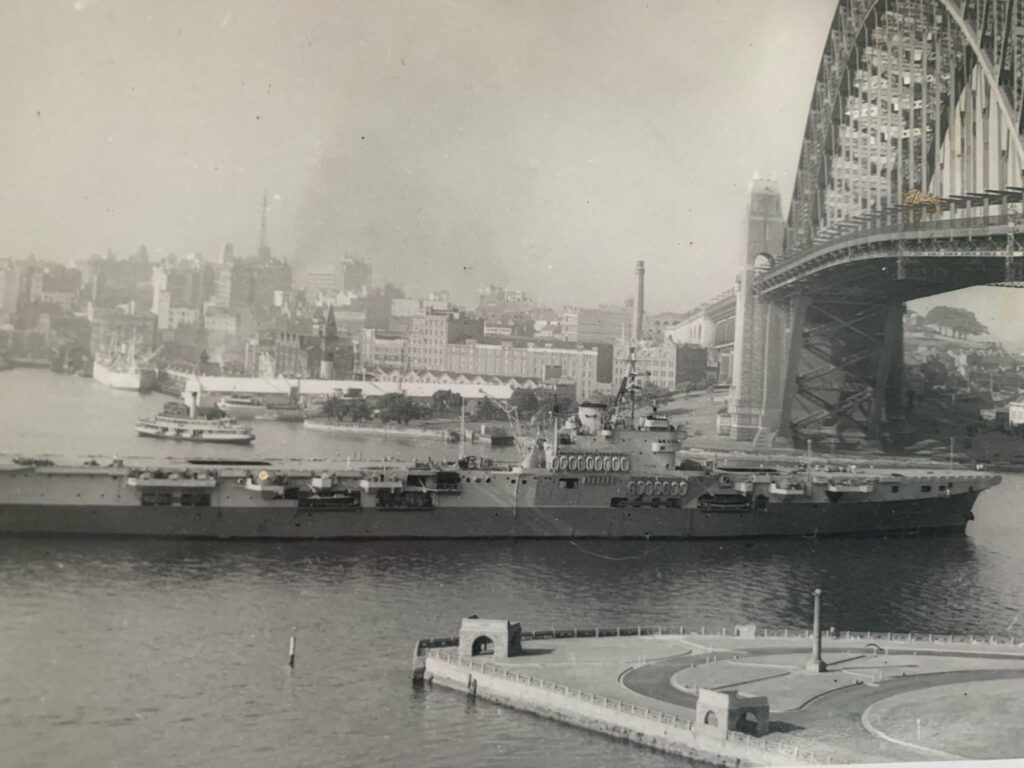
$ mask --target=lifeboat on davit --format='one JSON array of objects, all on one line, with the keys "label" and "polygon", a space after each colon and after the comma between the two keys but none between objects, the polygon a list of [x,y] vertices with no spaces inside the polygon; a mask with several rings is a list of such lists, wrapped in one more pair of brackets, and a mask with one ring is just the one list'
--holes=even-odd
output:
[{"label": "lifeboat on davit", "polygon": [[552,469],[559,471],[588,472],[630,472],[630,459],[627,455],[609,454],[563,453],[554,457],[552,464]]}]

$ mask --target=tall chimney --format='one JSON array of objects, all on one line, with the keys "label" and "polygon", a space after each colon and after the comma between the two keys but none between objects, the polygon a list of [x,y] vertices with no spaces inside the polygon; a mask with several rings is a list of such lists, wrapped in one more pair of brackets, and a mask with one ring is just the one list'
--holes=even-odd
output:
[{"label": "tall chimney", "polygon": [[641,260],[636,262],[635,277],[636,275],[636,286],[633,308],[632,339],[637,340],[642,339],[643,328],[644,306],[644,262]]}]

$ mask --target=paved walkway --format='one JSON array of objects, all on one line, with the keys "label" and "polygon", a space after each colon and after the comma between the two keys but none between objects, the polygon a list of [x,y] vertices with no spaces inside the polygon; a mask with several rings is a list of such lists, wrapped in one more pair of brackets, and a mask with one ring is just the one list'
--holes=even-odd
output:
[{"label": "paved walkway", "polygon": [[886,643],[888,653],[877,653],[865,641],[827,640],[822,654],[829,667],[825,674],[804,671],[811,650],[807,638],[777,639],[679,635],[541,640],[525,642],[526,654],[499,663],[546,680],[693,719],[698,688],[737,689],[742,693],[767,696],[771,707],[772,730],[764,739],[780,739],[838,762],[878,762],[932,759],[1024,757],[1024,736],[1018,727],[1024,708],[1024,650],[1006,646]]}]

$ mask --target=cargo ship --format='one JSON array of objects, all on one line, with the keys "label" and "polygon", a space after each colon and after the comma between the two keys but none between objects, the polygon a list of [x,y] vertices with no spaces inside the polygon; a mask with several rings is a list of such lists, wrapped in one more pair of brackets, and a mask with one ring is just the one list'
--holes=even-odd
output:
[{"label": "cargo ship", "polygon": [[96,356],[92,366],[92,378],[102,385],[115,389],[146,392],[152,389],[156,381],[156,371],[137,362],[135,354],[135,339],[121,348],[114,347]]}]

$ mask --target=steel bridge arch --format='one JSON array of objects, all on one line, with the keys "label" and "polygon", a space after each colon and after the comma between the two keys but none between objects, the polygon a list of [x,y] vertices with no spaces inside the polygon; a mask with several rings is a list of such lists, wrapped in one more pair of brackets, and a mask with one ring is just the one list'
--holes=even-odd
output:
[{"label": "steel bridge arch", "polygon": [[[819,66],[808,113],[786,228],[786,251],[804,249],[821,228],[860,213],[899,204],[905,187],[930,188],[951,140],[955,123],[950,117],[970,92],[970,106],[978,97],[972,90],[975,71],[986,86],[980,100],[996,106],[998,153],[1003,153],[1003,127],[1005,123],[1007,158],[1012,153],[1017,171],[1024,171],[1024,0],[839,0]],[[881,27],[889,37],[885,41],[886,71],[885,87],[881,89],[881,68],[869,61],[870,89],[874,88],[873,115],[877,128],[882,105],[905,104],[904,87],[910,79],[909,137],[904,135],[905,109],[895,110],[899,133],[894,143],[897,162],[880,175],[875,186],[888,185],[886,196],[877,191],[867,206],[863,199],[829,211],[825,200],[830,183],[834,184],[833,166],[842,147],[840,132],[852,122],[858,134],[859,156],[840,158],[864,167],[861,188],[872,186],[867,176],[881,143],[860,138],[860,126],[846,113],[852,94],[861,92],[862,61],[874,47],[872,36]],[[904,50],[904,19],[915,36],[923,31],[921,59],[916,57],[917,46]],[[977,135],[977,117],[982,116],[982,130],[990,133],[988,106],[983,103],[980,112],[970,111],[971,130]],[[918,64],[921,90],[920,142],[914,139]],[[930,89],[938,99],[930,124],[926,124]],[[983,192],[988,180],[986,167],[981,188],[965,189],[966,179],[959,180],[962,193]],[[889,25],[896,18],[899,38],[894,56]],[[903,179],[904,142],[909,148],[908,179]],[[988,139],[984,140],[984,162],[990,166]],[[892,96],[893,76],[899,76],[898,95]],[[957,161],[951,161],[951,179],[957,173]],[[892,129],[892,113],[888,114],[884,127]],[[973,155],[961,164],[977,160]]]}]

